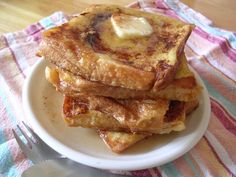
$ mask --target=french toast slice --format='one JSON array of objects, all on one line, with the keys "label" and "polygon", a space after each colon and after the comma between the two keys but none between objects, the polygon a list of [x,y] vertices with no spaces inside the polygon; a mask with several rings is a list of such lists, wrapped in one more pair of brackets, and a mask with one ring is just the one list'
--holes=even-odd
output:
[{"label": "french toast slice", "polygon": [[152,135],[148,134],[142,134],[132,133],[122,132],[110,131],[106,131],[98,130],[98,133],[99,135],[107,146],[110,149],[114,152],[116,153],[120,153],[127,149],[128,148],[132,146],[138,142]]},{"label": "french toast slice", "polygon": [[[185,44],[194,26],[159,14],[148,13],[135,9],[127,8],[114,5],[94,5],[87,9],[78,16],[70,20],[69,22],[57,27],[51,28],[43,33],[38,55],[43,57],[60,68],[70,72],[76,76],[80,76],[86,80],[90,81],[94,81],[107,86],[117,87],[136,90],[159,90],[167,86],[173,79],[179,64],[178,56],[182,53]],[[146,25],[140,30],[145,29],[149,26],[151,33],[144,34],[134,28],[135,24],[134,21],[137,21],[139,25],[144,20]],[[123,34],[134,34],[135,37],[124,38],[119,36],[119,31]],[[129,22],[129,29],[121,27],[125,23]]]},{"label": "french toast slice", "polygon": [[100,96],[111,97],[117,99],[152,99],[159,98],[171,100],[188,101],[195,100],[200,93],[201,87],[197,83],[193,74],[189,69],[187,63],[187,59],[186,61],[185,55],[181,55],[179,67],[175,76],[175,78],[166,88],[156,92],[152,90],[148,91],[133,90],[124,88],[109,86],[102,84],[98,82],[94,82],[86,80],[79,76],[76,76],[69,72],[60,69],[56,69],[48,67],[46,69],[46,77],[56,88],[56,89],[64,94],[71,96],[76,96],[82,94],[80,93],[86,94],[90,94]]},{"label": "french toast slice", "polygon": [[81,97],[71,97],[65,96],[63,106],[63,113],[64,119],[69,126],[80,126],[86,128],[94,128],[102,130],[147,133],[158,133],[156,134],[168,133],[171,131],[182,131],[185,127],[184,123],[185,117],[185,109],[184,102],[176,101],[170,101],[158,99],[159,100],[115,100],[107,98],[84,95],[81,95]]},{"label": "french toast slice", "polygon": [[164,119],[165,115],[169,108],[169,101],[160,99],[154,100],[115,100],[110,98],[88,95],[81,95],[77,97],[71,97],[65,96],[63,106],[63,112],[65,120],[69,126],[80,126],[90,128],[95,128],[103,130],[115,130],[131,132],[158,132],[162,127],[164,123]]},{"label": "french toast slice", "polygon": [[[151,136],[151,134],[130,133],[124,132],[110,131],[106,131],[98,130],[98,133],[99,135],[103,140],[109,149],[116,153],[120,153],[124,151],[138,142],[142,140]],[[185,112],[186,114],[190,114],[198,105],[198,100],[194,100],[196,101],[186,102],[185,105]],[[169,132],[171,128],[173,129],[175,127],[170,127],[168,131],[167,129],[164,131]]]}]

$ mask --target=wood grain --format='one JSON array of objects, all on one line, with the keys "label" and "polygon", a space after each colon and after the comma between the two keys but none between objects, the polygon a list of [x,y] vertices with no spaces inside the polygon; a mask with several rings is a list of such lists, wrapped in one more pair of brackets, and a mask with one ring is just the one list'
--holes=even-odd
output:
[{"label": "wood grain", "polygon": [[[131,0],[121,0],[117,1],[113,0],[59,0],[55,1],[45,0],[0,0],[0,34],[2,33],[20,30],[33,23],[51,14],[56,11],[63,11],[68,14],[78,13],[91,4],[105,3],[112,4],[126,5],[135,1]],[[194,9],[202,13],[213,21],[216,26],[221,27],[227,29],[236,31],[236,23],[235,19],[236,13],[236,0],[181,0],[185,3]]]},{"label": "wood grain", "polygon": [[202,13],[203,15],[207,17],[211,20],[213,21],[213,25],[218,27],[234,31],[236,31],[236,22],[235,18],[236,16],[236,0],[182,0],[182,2],[191,7],[197,11]]}]

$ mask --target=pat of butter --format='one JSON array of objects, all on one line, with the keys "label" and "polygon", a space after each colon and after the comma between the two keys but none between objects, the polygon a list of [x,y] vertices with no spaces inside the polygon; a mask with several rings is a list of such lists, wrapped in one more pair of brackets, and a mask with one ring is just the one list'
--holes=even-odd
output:
[{"label": "pat of butter", "polygon": [[131,38],[138,37],[147,36],[153,33],[153,31],[152,27],[146,19],[142,17],[138,17],[122,14],[113,14],[111,18],[111,22],[114,30],[117,36],[118,36],[121,38]]}]

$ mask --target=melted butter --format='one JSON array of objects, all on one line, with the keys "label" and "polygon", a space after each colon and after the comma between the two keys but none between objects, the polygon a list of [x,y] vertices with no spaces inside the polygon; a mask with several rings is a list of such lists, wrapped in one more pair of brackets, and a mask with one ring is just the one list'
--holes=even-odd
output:
[{"label": "melted butter", "polygon": [[119,38],[128,39],[138,37],[148,36],[152,34],[153,32],[152,26],[149,23],[144,17],[138,17],[129,15],[121,14],[113,14],[111,18],[111,20],[112,26],[116,34]]}]

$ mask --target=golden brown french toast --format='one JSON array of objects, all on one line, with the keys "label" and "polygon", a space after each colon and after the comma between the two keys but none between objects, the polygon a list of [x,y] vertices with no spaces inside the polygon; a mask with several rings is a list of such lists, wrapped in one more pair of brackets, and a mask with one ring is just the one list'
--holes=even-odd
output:
[{"label": "golden brown french toast", "polygon": [[123,132],[107,131],[98,130],[98,132],[99,136],[103,139],[104,143],[114,152],[116,153],[120,153],[127,149],[128,148],[132,146],[136,143],[142,140],[147,137],[152,136],[149,134],[140,134]]},{"label": "golden brown french toast", "polygon": [[79,126],[87,128],[94,128],[102,130],[123,131],[127,132],[131,132],[162,133],[168,133],[171,131],[182,131],[185,127],[184,123],[185,117],[185,109],[184,102],[174,101],[160,100],[162,99],[154,100],[115,100],[103,97],[90,96],[86,95],[82,95],[79,97],[71,97],[65,96],[63,106],[63,111],[65,120],[69,126]]},{"label": "golden brown french toast", "polygon": [[76,96],[82,94],[80,93],[86,94],[90,94],[99,96],[112,97],[118,99],[127,99],[136,98],[148,99],[159,98],[171,100],[188,101],[195,100],[198,96],[200,92],[201,88],[197,83],[192,72],[188,69],[187,61],[184,55],[181,55],[180,62],[175,78],[167,87],[159,91],[155,91],[151,90],[149,91],[133,90],[124,88],[109,86],[102,84],[98,82],[94,82],[86,80],[79,76],[76,76],[69,72],[64,70],[51,68],[47,67],[46,70],[46,78],[55,86],[57,90],[67,95],[72,96]]},{"label": "golden brown french toast", "polygon": [[119,128],[123,130],[135,132],[153,132],[157,131],[162,128],[162,124],[164,123],[164,117],[169,107],[169,101],[160,99],[154,100],[115,100],[110,98],[88,95],[81,95],[77,97],[71,97],[65,96],[64,100],[63,109],[64,116],[67,123],[72,126],[77,126],[98,128],[104,130],[116,130]]},{"label": "golden brown french toast", "polygon": [[92,85],[95,80],[96,84],[101,84],[106,86],[117,87],[134,90],[151,90],[155,91],[166,87],[174,79],[179,62],[178,58],[182,52],[186,41],[192,30],[193,26],[171,18],[158,14],[147,13],[139,10],[122,7],[114,5],[94,5],[87,9],[78,16],[70,20],[69,22],[57,27],[51,28],[43,33],[43,39],[40,45],[38,54],[57,66],[61,69],[63,69],[83,78]]},{"label": "golden brown french toast", "polygon": [[[132,146],[136,143],[142,140],[151,136],[151,134],[146,134],[122,132],[112,131],[106,131],[98,130],[98,133],[105,143],[112,151],[116,153],[120,153]],[[196,101],[186,102],[185,105],[185,110],[186,114],[190,114],[198,105],[198,100],[194,100]],[[166,129],[167,132],[171,130],[169,129],[177,128],[173,126],[168,129]]]}]

